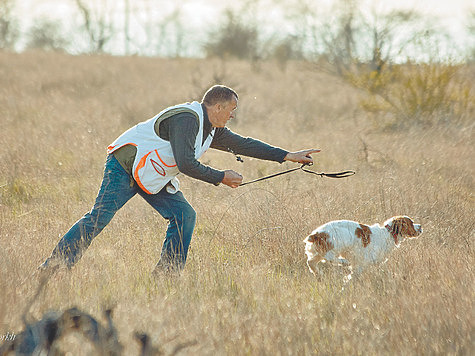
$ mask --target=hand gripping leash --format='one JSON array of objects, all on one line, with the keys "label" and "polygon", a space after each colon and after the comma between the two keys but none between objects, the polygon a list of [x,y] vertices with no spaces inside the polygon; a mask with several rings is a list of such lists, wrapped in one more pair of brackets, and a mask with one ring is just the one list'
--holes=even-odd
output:
[{"label": "hand gripping leash", "polygon": [[351,176],[357,172],[351,170],[343,171],[344,172],[331,173],[317,172],[309,170],[304,168],[306,166],[312,166],[314,163],[305,163],[298,167],[294,168],[284,171],[263,177],[250,181],[242,183],[238,186],[243,186],[249,184],[261,181],[298,170],[300,169],[305,172],[317,175],[322,177],[337,178],[343,178]]}]

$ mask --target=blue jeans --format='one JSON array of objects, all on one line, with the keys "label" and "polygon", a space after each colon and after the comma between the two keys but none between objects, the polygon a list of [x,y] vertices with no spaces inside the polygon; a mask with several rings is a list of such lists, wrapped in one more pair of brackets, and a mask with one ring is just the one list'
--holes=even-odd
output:
[{"label": "blue jeans", "polygon": [[196,213],[180,191],[175,194],[168,193],[165,188],[155,194],[146,194],[136,183],[111,153],[107,158],[104,170],[104,175],[100,189],[94,205],[91,211],[87,213],[71,227],[69,231],[62,237],[49,259],[60,259],[70,268],[79,260],[83,252],[91,243],[94,237],[98,235],[111,220],[117,211],[128,201],[137,194],[141,195],[160,215],[169,221],[168,227],[162,249],[161,256],[156,268],[166,270],[180,270],[184,267],[196,220]]}]

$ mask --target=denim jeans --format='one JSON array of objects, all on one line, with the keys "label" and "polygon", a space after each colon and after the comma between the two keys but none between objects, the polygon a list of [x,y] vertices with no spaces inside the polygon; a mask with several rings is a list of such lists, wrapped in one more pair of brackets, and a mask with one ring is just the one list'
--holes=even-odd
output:
[{"label": "denim jeans", "polygon": [[[78,261],[84,251],[111,220],[117,211],[128,201],[137,194],[141,195],[161,216],[169,221],[168,227],[162,249],[160,260],[157,264],[157,268],[166,270],[173,269],[181,270],[185,263],[196,220],[196,213],[180,191],[174,194],[167,193],[166,188],[155,194],[146,194],[135,182],[131,185],[131,177],[111,153],[106,160],[103,180],[94,205],[91,211],[87,213],[71,227],[69,231],[62,237],[49,259],[62,261],[70,268]],[[129,224],[135,224],[132,220]]]}]

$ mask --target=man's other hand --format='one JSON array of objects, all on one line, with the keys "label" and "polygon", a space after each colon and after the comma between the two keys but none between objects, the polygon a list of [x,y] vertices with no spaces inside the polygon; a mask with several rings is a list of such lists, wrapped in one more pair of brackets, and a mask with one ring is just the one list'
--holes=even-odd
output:
[{"label": "man's other hand", "polygon": [[243,177],[238,173],[232,170],[226,170],[225,173],[222,183],[232,188],[236,188],[237,187],[242,183]]}]

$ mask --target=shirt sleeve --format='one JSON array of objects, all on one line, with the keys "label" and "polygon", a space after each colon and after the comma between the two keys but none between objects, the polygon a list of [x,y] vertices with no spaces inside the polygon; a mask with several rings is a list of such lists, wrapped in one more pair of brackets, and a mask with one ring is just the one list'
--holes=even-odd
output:
[{"label": "shirt sleeve", "polygon": [[195,157],[195,145],[196,139],[199,129],[199,124],[195,116],[190,113],[180,113],[167,119],[169,128],[168,136],[177,166],[180,172],[193,178],[217,185],[224,179],[224,171],[220,171],[200,163]]},{"label": "shirt sleeve", "polygon": [[275,146],[270,145],[266,143],[256,139],[248,137],[244,137],[231,131],[225,127],[223,128],[216,128],[211,146],[212,148],[227,151],[232,151],[233,153],[264,160],[275,161],[281,163],[283,162],[285,157],[288,153],[288,151]]}]

